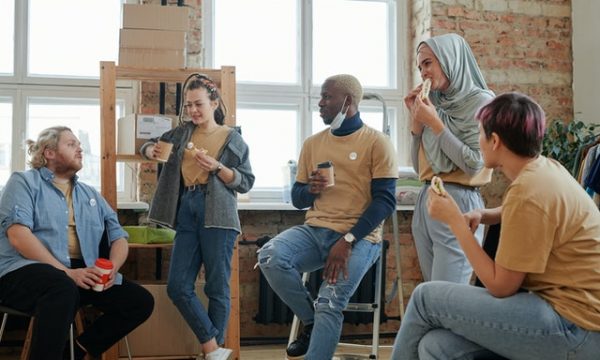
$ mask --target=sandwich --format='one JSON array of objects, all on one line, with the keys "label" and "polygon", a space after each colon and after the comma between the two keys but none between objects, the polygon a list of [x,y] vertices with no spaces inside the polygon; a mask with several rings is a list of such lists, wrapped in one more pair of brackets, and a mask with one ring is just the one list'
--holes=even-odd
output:
[{"label": "sandwich", "polygon": [[198,152],[202,152],[203,154],[207,154],[208,152],[209,151],[201,147],[200,149],[196,148],[193,142],[188,142],[186,146],[186,149],[193,152],[195,156],[197,153]]},{"label": "sandwich", "polygon": [[433,176],[433,177],[431,181],[431,186],[434,192],[439,195],[441,196],[445,196],[446,195],[446,191],[444,187],[443,182],[441,178],[437,176]]},{"label": "sandwich", "polygon": [[420,95],[421,100],[426,100],[424,99],[428,98],[431,87],[431,80],[430,78],[426,78],[422,85],[421,91],[419,97]]}]

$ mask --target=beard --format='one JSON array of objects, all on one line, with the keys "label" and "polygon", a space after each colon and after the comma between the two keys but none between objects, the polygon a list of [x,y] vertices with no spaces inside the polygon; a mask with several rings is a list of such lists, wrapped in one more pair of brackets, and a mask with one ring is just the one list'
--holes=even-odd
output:
[{"label": "beard", "polygon": [[326,125],[330,125],[334,118],[333,116],[327,116],[326,114],[322,113],[320,113],[320,117],[322,118],[324,124]]},{"label": "beard", "polygon": [[75,157],[66,157],[63,155],[59,155],[54,165],[54,172],[57,174],[75,175],[82,168],[83,164],[83,160]]}]

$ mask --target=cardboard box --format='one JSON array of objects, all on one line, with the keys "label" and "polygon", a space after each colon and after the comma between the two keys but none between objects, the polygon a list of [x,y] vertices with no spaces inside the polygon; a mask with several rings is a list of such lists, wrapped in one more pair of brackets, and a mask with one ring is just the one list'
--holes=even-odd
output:
[{"label": "cardboard box", "polygon": [[150,5],[128,4],[123,4],[123,10],[122,27],[129,29],[146,29],[165,30],[188,31],[190,28],[189,21],[190,11],[188,7]]},{"label": "cardboard box", "polygon": [[[166,284],[142,284],[154,297],[155,305],[152,315],[142,324],[127,336],[132,357],[157,356],[189,356],[193,358],[200,353],[200,344],[196,337],[169,298],[166,291]],[[196,285],[196,291],[202,303],[207,309],[208,301],[203,291],[204,283],[199,281]],[[119,344],[119,357],[127,357],[127,350],[122,339]]]},{"label": "cardboard box", "polygon": [[179,69],[186,67],[186,50],[166,49],[155,49],[133,48],[120,48],[119,53],[119,66],[124,66],[144,68],[151,68],[170,69],[174,68]]},{"label": "cardboard box", "polygon": [[120,29],[120,48],[134,48],[153,49],[163,49],[186,50],[186,39],[187,33],[183,31],[155,30],[138,29]]},{"label": "cardboard box", "polygon": [[178,117],[173,115],[156,115],[134,114],[130,114],[118,120],[117,135],[117,154],[130,155],[139,154],[140,147],[146,142],[153,138],[159,137],[167,131],[177,126],[178,121]]}]

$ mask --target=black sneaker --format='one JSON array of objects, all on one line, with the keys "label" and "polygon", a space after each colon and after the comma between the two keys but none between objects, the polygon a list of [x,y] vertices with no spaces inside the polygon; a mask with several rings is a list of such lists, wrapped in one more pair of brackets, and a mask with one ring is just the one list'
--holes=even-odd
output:
[{"label": "black sneaker", "polygon": [[296,340],[291,343],[286,350],[288,360],[289,359],[294,359],[303,358],[307,351],[309,346],[312,327],[308,329],[304,328],[302,333],[298,336]]}]

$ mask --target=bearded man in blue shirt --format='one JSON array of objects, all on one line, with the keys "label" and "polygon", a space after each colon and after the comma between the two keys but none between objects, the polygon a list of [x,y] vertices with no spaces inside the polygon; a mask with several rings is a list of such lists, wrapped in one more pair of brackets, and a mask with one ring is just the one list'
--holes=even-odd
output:
[{"label": "bearded man in blue shirt", "polygon": [[[68,127],[53,127],[42,131],[37,141],[28,141],[31,170],[13,173],[3,191],[0,203],[0,301],[4,305],[35,316],[29,359],[53,360],[62,358],[70,327],[79,308],[91,304],[103,314],[76,339],[75,354],[77,359],[82,359],[87,352],[92,356],[98,356],[147,319],[155,306],[152,295],[139,285],[124,280],[118,271],[126,260],[128,252],[127,234],[120,225],[115,212],[94,188],[78,181],[77,173],[82,167],[83,158],[81,144]],[[108,241],[110,249],[107,255],[114,265],[103,291],[95,292],[92,288],[101,278],[102,272],[93,265],[100,256],[100,244],[104,235]]]}]

